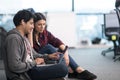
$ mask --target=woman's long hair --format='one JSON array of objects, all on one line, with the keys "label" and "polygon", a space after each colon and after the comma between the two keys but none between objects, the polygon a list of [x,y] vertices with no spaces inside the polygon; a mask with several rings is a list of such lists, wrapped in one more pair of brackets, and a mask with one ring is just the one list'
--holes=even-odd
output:
[{"label": "woman's long hair", "polygon": [[[42,13],[38,12],[34,14],[34,23],[35,23],[40,20],[45,20],[46,22],[46,18]],[[36,40],[35,36],[36,32],[35,27],[33,30],[33,44],[35,44]],[[47,24],[45,28],[46,30],[47,26]]]}]

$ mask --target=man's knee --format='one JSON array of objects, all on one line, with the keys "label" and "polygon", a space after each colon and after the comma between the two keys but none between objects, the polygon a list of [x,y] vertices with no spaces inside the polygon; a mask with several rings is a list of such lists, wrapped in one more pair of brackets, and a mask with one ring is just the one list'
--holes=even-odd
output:
[{"label": "man's knee", "polygon": [[59,66],[61,73],[62,71],[63,76],[66,76],[68,73],[68,68],[66,64],[60,64]]}]

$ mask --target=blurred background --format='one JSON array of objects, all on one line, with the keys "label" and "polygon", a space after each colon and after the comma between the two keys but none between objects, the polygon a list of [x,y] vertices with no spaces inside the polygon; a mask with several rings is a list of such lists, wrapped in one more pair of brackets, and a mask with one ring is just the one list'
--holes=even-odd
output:
[{"label": "blurred background", "polygon": [[[3,50],[2,52],[4,40],[4,31],[8,31],[7,32],[15,27],[12,20],[14,15],[20,10],[23,9],[27,9],[31,11],[39,12],[44,13],[47,19],[47,29],[57,37],[61,39],[64,43],[70,47],[68,50],[70,55],[74,58],[77,63],[85,69],[87,69],[91,71],[97,75],[99,77],[95,80],[120,80],[120,45],[119,43],[116,47],[114,42],[120,40],[116,38],[114,34],[113,39],[117,39],[116,40],[109,40],[109,39],[105,34],[105,32],[113,32],[106,29],[105,28],[105,14],[109,13],[115,9],[115,1],[117,0],[0,0],[0,80],[6,80],[6,78],[3,61],[2,58],[2,54],[4,54]],[[109,26],[113,25],[113,23],[116,24],[115,22],[116,22],[118,18],[116,16],[114,19],[110,17],[106,21],[110,22]],[[67,78],[66,80],[77,80],[75,79],[71,79]],[[112,30],[114,31],[114,30],[116,26],[113,26]],[[117,31],[119,30],[117,27]],[[112,34],[110,37],[111,38]]]},{"label": "blurred background", "polygon": [[105,40],[105,37],[103,31],[103,26],[102,26],[104,23],[104,14],[107,13],[108,13],[115,8],[115,0],[0,0],[0,26],[4,28],[7,31],[12,30],[10,29],[14,28],[14,23],[13,25],[12,19],[14,15],[18,10],[23,9],[31,9],[35,11],[36,12],[41,12],[46,14],[44,15],[48,18],[47,19],[48,30],[52,32],[55,36],[60,38],[65,43],[71,47],[80,47],[84,46],[86,47],[96,45],[112,45],[109,41]]}]

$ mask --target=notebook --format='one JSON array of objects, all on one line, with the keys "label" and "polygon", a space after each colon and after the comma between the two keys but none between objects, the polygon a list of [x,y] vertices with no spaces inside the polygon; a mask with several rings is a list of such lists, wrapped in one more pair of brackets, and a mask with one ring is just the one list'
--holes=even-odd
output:
[{"label": "notebook", "polygon": [[63,53],[63,54],[61,54],[60,55],[60,59],[58,60],[50,60],[44,63],[45,64],[37,65],[37,67],[46,66],[50,66],[61,63],[64,57],[64,54],[65,53],[68,48],[68,46],[66,46],[64,51],[62,51],[60,52]]}]

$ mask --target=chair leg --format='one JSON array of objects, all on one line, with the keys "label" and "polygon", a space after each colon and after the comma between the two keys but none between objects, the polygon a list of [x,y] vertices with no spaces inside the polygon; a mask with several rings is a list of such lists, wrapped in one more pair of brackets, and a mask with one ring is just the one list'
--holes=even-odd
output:
[{"label": "chair leg", "polygon": [[114,51],[114,48],[109,48],[106,50],[102,51],[101,55],[102,54],[103,56],[107,55],[105,54],[112,51]]},{"label": "chair leg", "polygon": [[118,46],[116,46],[114,52],[114,63],[116,60],[120,60],[120,47]]},{"label": "chair leg", "polygon": [[120,56],[118,57],[115,59],[114,60],[115,63],[118,59],[120,62]]}]

